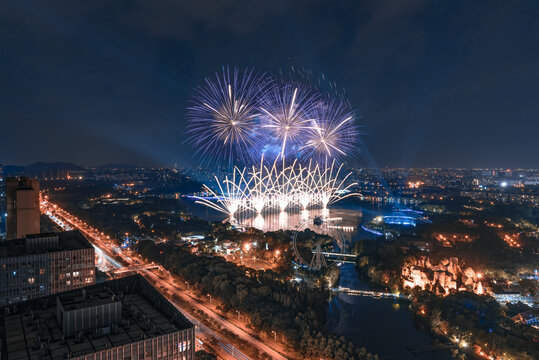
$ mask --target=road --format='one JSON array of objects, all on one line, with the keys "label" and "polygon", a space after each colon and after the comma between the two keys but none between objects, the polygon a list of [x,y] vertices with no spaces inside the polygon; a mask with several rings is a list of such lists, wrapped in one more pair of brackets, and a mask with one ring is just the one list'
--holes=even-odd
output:
[{"label": "road", "polygon": [[[42,198],[41,205],[41,211],[46,214],[54,221],[65,229],[66,227],[78,229],[84,234],[96,249],[101,267],[108,270],[130,266],[140,265],[140,261],[129,257],[124,250],[117,248],[108,236],[55,205]],[[177,296],[194,308],[202,311],[222,327],[230,331],[262,352],[267,354],[276,360],[284,360],[288,359],[261,341],[252,336],[244,330],[233,324],[188,294],[182,289],[175,285],[174,276],[165,270],[167,277],[162,277],[150,269],[141,269],[139,273],[155,281],[160,291],[167,289],[169,293],[165,291],[164,295],[170,298],[170,293]],[[194,318],[184,310],[174,304],[179,310],[197,325],[197,337],[214,337],[223,351],[227,354],[226,358],[245,360],[250,359],[235,347],[213,331]],[[121,261],[115,260],[116,256],[120,257]]]},{"label": "road", "polygon": [[220,324],[220,326],[230,331],[236,335],[241,339],[256,347],[259,351],[264,352],[271,356],[273,359],[282,360],[286,360],[286,358],[279,353],[234,324],[233,324],[198,301],[196,298],[189,295],[182,289],[175,285],[176,278],[172,275],[168,275],[167,277],[162,277],[149,270],[142,270],[141,272],[146,274],[149,277],[155,280],[158,285],[181,297],[183,301],[188,302],[190,306],[205,313],[212,319]]}]

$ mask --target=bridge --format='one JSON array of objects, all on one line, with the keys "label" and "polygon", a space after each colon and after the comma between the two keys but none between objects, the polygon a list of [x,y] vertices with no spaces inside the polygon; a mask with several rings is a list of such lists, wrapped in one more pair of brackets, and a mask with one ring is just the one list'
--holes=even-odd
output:
[{"label": "bridge", "polygon": [[119,274],[127,272],[135,272],[143,270],[156,269],[162,268],[161,267],[161,266],[157,264],[148,264],[146,265],[135,265],[124,267],[119,268],[113,271],[114,274]]},{"label": "bridge", "polygon": [[[347,253],[329,252],[321,252],[321,254],[329,259],[340,262],[347,263],[351,263],[355,264],[355,260],[357,256],[357,255]],[[314,251],[313,249],[312,254],[316,253],[315,249]]]},{"label": "bridge", "polygon": [[411,299],[406,296],[401,294],[397,294],[386,292],[380,292],[369,290],[360,290],[352,289],[345,287],[340,287],[331,289],[332,292],[337,293],[343,293],[348,295],[361,296],[366,296],[378,298],[384,298],[409,301]]},{"label": "bridge", "polygon": [[357,255],[353,254],[345,253],[327,252],[323,252],[321,253],[325,256],[333,256],[342,257],[353,258],[353,259],[357,258]]},{"label": "bridge", "polygon": [[[297,248],[297,238],[299,231],[303,229],[306,225],[314,222],[316,219],[305,219],[296,226],[296,229],[292,238],[292,249],[297,262],[300,266],[307,267],[311,270],[318,270],[323,267],[327,266],[325,258],[327,258],[337,262],[350,263],[355,263],[355,259],[358,255],[340,252],[325,252],[321,251],[320,242],[315,249],[312,250],[313,256],[310,263],[303,259]],[[340,218],[324,219],[324,222],[329,224],[326,226],[332,226],[339,230],[345,229],[339,225],[331,225],[331,221],[338,221],[343,220]],[[340,233],[340,244],[341,249],[345,247],[345,241],[341,231]]]}]

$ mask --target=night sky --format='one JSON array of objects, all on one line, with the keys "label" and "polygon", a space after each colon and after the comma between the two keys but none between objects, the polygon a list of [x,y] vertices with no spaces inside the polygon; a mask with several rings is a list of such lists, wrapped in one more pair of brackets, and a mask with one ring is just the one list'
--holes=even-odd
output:
[{"label": "night sky", "polygon": [[188,145],[184,145],[185,110],[195,85],[225,65],[256,68],[266,71],[304,67],[327,76],[344,89],[360,117],[365,151],[351,165],[411,167],[539,167],[539,1],[312,1],[109,1],[3,1],[0,10],[0,117],[1,123],[0,162],[23,165],[37,161],[66,161],[88,166],[119,162],[144,165],[171,165],[186,166],[197,164]]}]

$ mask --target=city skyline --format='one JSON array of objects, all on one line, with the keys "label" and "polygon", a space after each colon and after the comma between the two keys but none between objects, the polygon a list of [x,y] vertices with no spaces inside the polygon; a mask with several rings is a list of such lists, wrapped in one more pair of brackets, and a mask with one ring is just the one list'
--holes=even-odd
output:
[{"label": "city skyline", "polygon": [[[285,73],[308,71],[319,77],[323,75],[346,93],[359,118],[363,153],[348,165],[376,167],[460,167],[537,168],[537,122],[532,117],[538,110],[535,100],[539,74],[536,68],[539,52],[535,41],[537,4],[515,7],[503,2],[479,4],[438,4],[416,1],[382,6],[365,2],[343,3],[327,12],[321,3],[288,5],[281,2],[233,7],[218,3],[211,7],[170,3],[166,6],[128,2],[123,5],[97,2],[81,7],[59,1],[48,7],[31,2],[24,6],[15,2],[3,7],[0,31],[5,39],[1,57],[4,94],[0,106],[5,132],[11,134],[0,146],[0,162],[23,165],[37,161],[65,161],[91,167],[105,163],[131,163],[138,165],[192,166],[198,164],[185,140],[186,108],[195,86],[204,76],[219,71],[223,65],[253,67],[261,71],[278,70]],[[241,21],[247,14],[252,14],[247,21]],[[44,146],[31,146],[37,141]]]},{"label": "city skyline", "polygon": [[256,1],[234,0],[93,0],[85,2],[18,0],[0,6],[0,122],[3,136],[0,142],[0,359],[57,360],[147,359],[200,360],[536,360],[539,356],[539,131],[537,94],[539,90],[539,1],[458,1],[288,0]]}]

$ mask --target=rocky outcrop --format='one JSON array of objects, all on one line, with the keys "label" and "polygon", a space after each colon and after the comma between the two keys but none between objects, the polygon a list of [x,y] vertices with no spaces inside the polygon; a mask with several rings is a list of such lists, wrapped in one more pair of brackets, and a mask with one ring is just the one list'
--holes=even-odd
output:
[{"label": "rocky outcrop", "polygon": [[479,294],[483,293],[484,289],[475,271],[470,266],[462,270],[458,258],[454,257],[441,260],[437,265],[433,265],[428,257],[421,257],[421,258],[409,261],[407,265],[403,266],[402,271],[403,286],[413,288],[417,286],[424,290],[428,288],[436,292],[447,294],[452,290],[462,291],[464,290],[473,291]]}]

